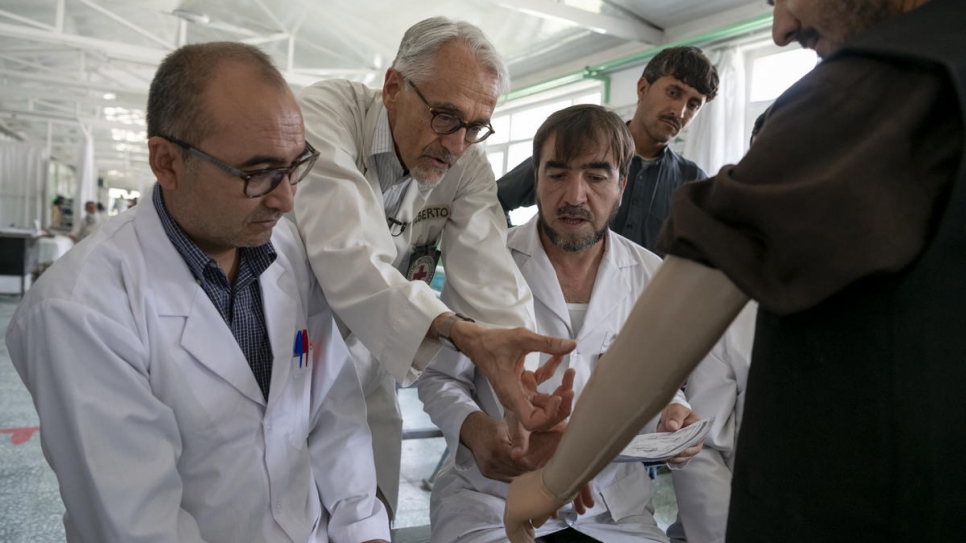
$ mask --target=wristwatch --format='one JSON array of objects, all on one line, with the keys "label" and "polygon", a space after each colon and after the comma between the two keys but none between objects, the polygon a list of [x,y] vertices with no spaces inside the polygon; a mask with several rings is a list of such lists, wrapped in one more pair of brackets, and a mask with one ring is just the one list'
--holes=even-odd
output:
[{"label": "wristwatch", "polygon": [[453,325],[459,320],[462,320],[468,322],[475,322],[473,319],[459,313],[454,313],[446,318],[442,323],[438,331],[438,340],[446,348],[459,352],[461,351],[452,340],[450,336]]}]

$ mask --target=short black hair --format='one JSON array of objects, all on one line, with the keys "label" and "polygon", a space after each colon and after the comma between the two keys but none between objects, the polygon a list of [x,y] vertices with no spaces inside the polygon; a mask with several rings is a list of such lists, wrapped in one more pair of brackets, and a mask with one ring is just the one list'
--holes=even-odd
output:
[{"label": "short black hair", "polygon": [[712,101],[718,92],[719,78],[715,67],[699,48],[690,46],[668,48],[661,51],[648,62],[642,74],[647,81],[652,84],[663,76],[669,75],[683,82],[705,96],[707,102]]}]

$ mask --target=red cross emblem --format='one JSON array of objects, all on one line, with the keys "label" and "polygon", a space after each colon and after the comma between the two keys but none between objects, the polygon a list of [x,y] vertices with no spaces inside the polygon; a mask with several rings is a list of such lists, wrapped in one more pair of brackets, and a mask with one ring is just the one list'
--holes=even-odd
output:
[{"label": "red cross emblem", "polygon": [[419,280],[421,281],[426,279],[429,275],[426,264],[420,264],[416,271],[411,277],[415,280]]}]

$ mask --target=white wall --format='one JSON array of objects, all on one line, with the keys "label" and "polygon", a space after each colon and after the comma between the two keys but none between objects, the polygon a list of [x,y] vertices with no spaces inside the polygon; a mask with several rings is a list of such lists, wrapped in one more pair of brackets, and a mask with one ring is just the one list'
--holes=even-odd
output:
[{"label": "white wall", "polygon": [[611,74],[610,99],[607,105],[613,109],[626,120],[630,119],[636,107],[637,99],[636,88],[645,64],[642,64],[617,71]]}]

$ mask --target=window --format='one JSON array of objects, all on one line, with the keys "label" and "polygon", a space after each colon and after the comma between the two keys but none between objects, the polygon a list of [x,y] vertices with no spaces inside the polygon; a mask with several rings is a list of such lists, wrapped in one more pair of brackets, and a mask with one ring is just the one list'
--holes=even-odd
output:
[{"label": "window", "polygon": [[817,60],[817,56],[814,51],[802,49],[764,56],[754,60],[752,71],[752,78],[750,90],[750,102],[772,101],[815,67]]},{"label": "window", "polygon": [[[498,107],[491,120],[495,133],[485,141],[487,156],[497,179],[532,155],[532,143],[533,137],[540,126],[552,113],[575,104],[601,104],[603,96],[602,85],[597,81],[586,81],[549,93],[517,99]],[[537,212],[535,206],[510,211],[511,224],[518,225],[527,221]]]},{"label": "window", "polygon": [[113,216],[128,209],[130,202],[139,200],[141,196],[140,192],[136,190],[129,190],[112,187],[108,189],[109,200],[108,205],[108,214]]},{"label": "window", "polygon": [[745,110],[745,129],[744,140],[747,145],[756,119],[773,103],[776,98],[814,68],[819,59],[816,53],[807,49],[786,50],[775,45],[768,38],[760,42],[745,47],[745,65],[749,67],[746,77],[748,100]]}]

